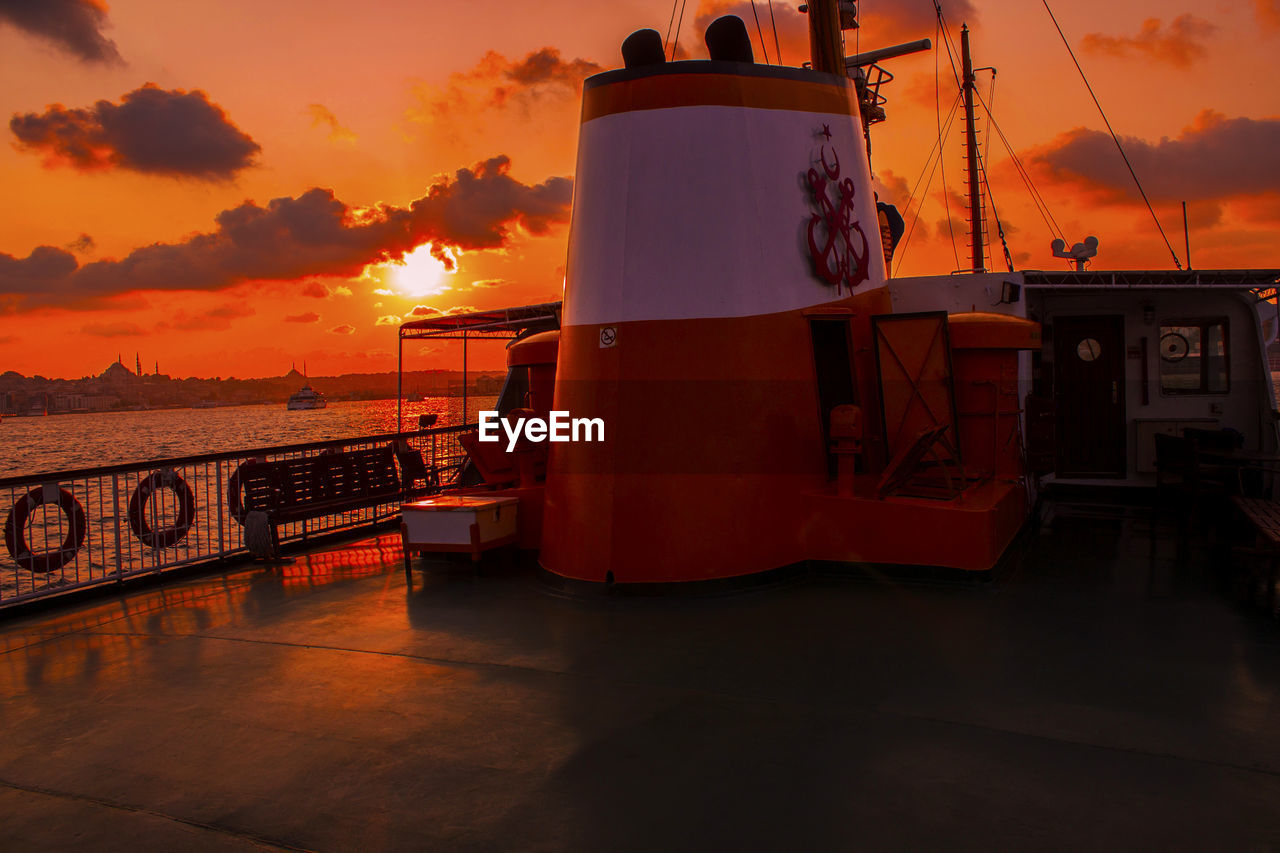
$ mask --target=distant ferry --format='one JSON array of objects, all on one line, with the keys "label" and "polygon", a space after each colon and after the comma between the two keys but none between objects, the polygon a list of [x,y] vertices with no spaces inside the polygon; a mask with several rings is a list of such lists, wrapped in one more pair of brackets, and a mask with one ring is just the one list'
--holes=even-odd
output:
[{"label": "distant ferry", "polygon": [[287,410],[304,410],[325,408],[327,404],[323,394],[312,389],[308,382],[299,391],[291,395],[287,404]]}]

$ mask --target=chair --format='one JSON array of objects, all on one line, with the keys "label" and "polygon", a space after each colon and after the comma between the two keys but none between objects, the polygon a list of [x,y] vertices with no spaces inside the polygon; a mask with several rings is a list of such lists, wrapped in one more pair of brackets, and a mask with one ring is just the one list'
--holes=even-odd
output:
[{"label": "chair", "polygon": [[439,487],[439,472],[434,466],[429,468],[426,464],[421,452],[411,447],[406,440],[400,439],[395,442],[395,453],[399,468],[402,487],[407,496],[417,496],[427,493]]}]

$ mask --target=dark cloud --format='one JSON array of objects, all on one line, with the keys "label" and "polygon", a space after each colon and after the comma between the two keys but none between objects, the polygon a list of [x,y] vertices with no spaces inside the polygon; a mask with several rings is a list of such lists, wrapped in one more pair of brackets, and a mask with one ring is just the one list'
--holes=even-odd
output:
[{"label": "dark cloud", "polygon": [[67,244],[65,248],[73,252],[80,254],[86,254],[91,252],[96,248],[96,244],[92,237],[86,233],[81,233],[79,237]]},{"label": "dark cloud", "polygon": [[[1124,147],[1149,196],[1155,201],[1216,200],[1280,191],[1280,159],[1274,155],[1280,148],[1280,119],[1229,118],[1208,109],[1175,138],[1163,138],[1155,143],[1136,138],[1123,138]],[[1104,200],[1119,202],[1139,202],[1139,196],[1110,136],[1100,131],[1078,128],[1062,134],[1046,147],[1033,151],[1027,159],[1038,172],[1051,180],[1094,192]]]},{"label": "dark cloud", "polygon": [[331,292],[329,288],[321,282],[312,281],[306,283],[301,290],[301,295],[314,298],[326,298],[330,296]]},{"label": "dark cloud", "polygon": [[123,61],[114,43],[102,33],[108,23],[105,4],[92,0],[0,0],[0,20],[74,55],[83,61],[121,65]]},{"label": "dark cloud", "polygon": [[261,147],[231,122],[224,111],[201,91],[163,90],[150,83],[124,95],[118,105],[102,99],[91,107],[69,109],[59,104],[50,105],[44,113],[14,114],[9,125],[21,148],[45,154],[47,166],[68,165],[83,170],[124,169],[143,173],[214,180],[228,180],[241,170],[252,166]]},{"label": "dark cloud", "polygon": [[1159,18],[1147,18],[1136,36],[1113,36],[1102,33],[1091,33],[1084,36],[1080,46],[1086,51],[1122,57],[1137,54],[1151,60],[1165,62],[1180,68],[1187,68],[1207,54],[1204,43],[1218,28],[1211,23],[1186,13],[1174,19],[1165,30]]},{"label": "dark cloud", "polygon": [[577,58],[567,61],[562,59],[559,49],[551,47],[543,47],[529,54],[523,59],[509,64],[501,71],[505,78],[521,87],[529,88],[544,85],[558,86],[574,91],[580,91],[582,82],[585,78],[602,70],[601,66],[593,61]]},{"label": "dark cloud", "polygon": [[[354,209],[336,197],[331,190],[314,188],[297,197],[276,198],[263,207],[250,201],[218,214],[214,231],[194,235],[179,244],[149,244],[117,260],[101,260],[78,266],[70,252],[45,245],[37,248],[24,260],[0,253],[0,296],[25,296],[30,302],[75,307],[110,295],[139,290],[220,290],[245,281],[287,281],[313,276],[355,276],[368,264],[402,259],[406,252],[430,242],[435,256],[452,269],[452,252],[501,248],[508,244],[514,227],[536,236],[568,220],[573,180],[558,176],[537,184],[524,184],[509,176],[509,159],[501,155],[442,179],[406,208],[382,204],[368,209]],[[302,292],[314,294],[314,282],[309,282]]]},{"label": "dark cloud", "polygon": [[81,334],[107,338],[120,337],[132,337],[146,334],[138,325],[126,322],[115,322],[113,323],[101,323],[87,324],[80,329]]},{"label": "dark cloud", "polygon": [[437,122],[460,114],[515,105],[526,108],[542,97],[571,97],[580,92],[584,78],[603,69],[597,63],[584,59],[564,60],[557,48],[545,47],[527,54],[523,59],[513,60],[493,51],[486,53],[474,67],[466,71],[452,73],[444,87],[420,86],[416,90],[421,106],[410,113],[411,117],[428,122]]},{"label": "dark cloud", "polygon": [[355,328],[349,324],[342,324],[329,329],[329,332],[340,335],[350,335],[355,332]]},{"label": "dark cloud", "polygon": [[319,322],[322,316],[315,312],[305,312],[297,315],[289,315],[284,318],[285,322],[306,324]]}]

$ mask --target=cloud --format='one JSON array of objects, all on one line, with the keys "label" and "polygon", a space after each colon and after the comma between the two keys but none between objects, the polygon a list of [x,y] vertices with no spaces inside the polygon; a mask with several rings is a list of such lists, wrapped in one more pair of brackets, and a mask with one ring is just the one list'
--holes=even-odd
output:
[{"label": "cloud", "polygon": [[308,105],[308,113],[312,118],[312,127],[327,126],[329,130],[328,139],[333,142],[353,143],[357,141],[357,137],[355,133],[340,124],[336,116],[327,108],[321,104],[313,103]]},{"label": "cloud", "polygon": [[[865,34],[874,34],[874,44],[865,45],[864,49],[928,37],[932,39],[936,28],[936,18],[932,0],[898,0],[898,2],[886,3],[881,2],[868,4],[859,3],[859,21]],[[945,19],[954,36],[958,41],[960,25],[967,23],[972,30],[979,24],[977,9],[972,0],[940,0]],[[856,34],[846,34],[851,40],[856,38]],[[935,43],[935,49],[946,50],[940,45]],[[866,42],[868,38],[864,36],[862,40]]]},{"label": "cloud", "polygon": [[[769,62],[777,63],[778,46],[788,64],[797,64],[809,58],[808,24],[806,15],[802,14],[793,6],[780,3],[774,5],[772,22],[769,17],[769,11],[762,5],[757,6],[755,13],[759,15],[760,27],[758,31],[750,0],[701,0],[691,27],[684,32],[681,41],[682,52],[692,57],[707,57],[704,35],[707,28],[715,19],[727,15],[735,15],[746,23],[755,61],[763,63],[767,55]],[[777,41],[774,37],[774,22],[777,28]],[[761,33],[764,39],[764,48],[762,53]],[[677,55],[676,59],[687,58]]]},{"label": "cloud", "polygon": [[[1212,110],[1205,110],[1175,138],[1166,137],[1154,142],[1132,137],[1121,140],[1129,157],[1149,196],[1155,201],[1202,200],[1252,196],[1263,193],[1280,191],[1280,160],[1273,153],[1280,148],[1280,119],[1228,118]],[[1104,201],[1138,203],[1139,196],[1110,136],[1102,132],[1079,127],[1058,136],[1054,141],[1023,158],[1040,174],[1055,182],[1090,191]]]},{"label": "cloud", "polygon": [[21,148],[44,154],[46,167],[68,165],[83,171],[121,169],[143,173],[216,181],[229,180],[238,172],[251,166],[261,147],[232,123],[221,107],[209,101],[204,91],[165,90],[149,83],[122,96],[119,105],[102,99],[91,107],[69,109],[59,104],[50,105],[43,113],[15,114],[8,123]]},{"label": "cloud", "polygon": [[230,328],[232,320],[251,316],[256,313],[254,309],[242,304],[228,303],[208,310],[193,313],[182,310],[177,311],[172,320],[164,321],[157,325],[157,330],[172,329],[191,331],[225,330]]},{"label": "cloud", "polygon": [[1135,53],[1142,55],[1148,59],[1167,63],[1180,68],[1189,68],[1195,61],[1204,57],[1207,51],[1203,43],[1218,28],[1208,21],[1186,13],[1172,20],[1167,30],[1162,29],[1162,21],[1157,18],[1146,18],[1137,36],[1113,36],[1101,33],[1089,33],[1082,38],[1081,47],[1088,52],[1123,57]]},{"label": "cloud", "polygon": [[74,55],[84,62],[98,62],[108,64],[124,64],[115,44],[102,33],[108,24],[106,6],[99,0],[3,0],[0,4],[0,20]]},{"label": "cloud", "polygon": [[116,322],[114,323],[94,323],[83,326],[80,330],[81,334],[107,338],[120,337],[132,337],[146,334],[138,325],[126,322]]},{"label": "cloud", "polygon": [[603,69],[594,61],[578,58],[565,61],[555,47],[543,47],[518,60],[513,60],[493,51],[486,53],[475,66],[467,71],[452,73],[443,88],[424,84],[414,88],[420,106],[409,114],[411,119],[431,124],[446,120],[460,113],[471,113],[485,109],[499,109],[512,106],[527,108],[538,99],[548,97],[562,98],[574,96],[581,91],[582,79]]},{"label": "cloud", "polygon": [[485,279],[483,280],[476,280],[471,283],[471,287],[476,288],[489,288],[501,286],[507,283],[504,279]]},{"label": "cloud", "polygon": [[[441,179],[405,208],[380,203],[372,208],[352,208],[327,189],[313,188],[299,196],[276,198],[263,207],[249,200],[215,216],[216,228],[171,245],[158,243],[136,249],[123,258],[100,260],[82,265],[67,250],[41,245],[23,260],[0,252],[0,296],[21,296],[31,303],[80,307],[106,296],[141,290],[218,290],[249,281],[286,281],[313,276],[356,276],[369,264],[399,260],[410,250],[430,242],[433,256],[452,269],[454,252],[504,248],[516,229],[537,236],[568,220],[573,180],[558,176],[536,184],[524,184],[509,176],[509,158],[499,156]],[[338,286],[327,292],[350,296],[350,289]],[[319,295],[312,281],[302,292]]]},{"label": "cloud", "polygon": [[873,191],[879,195],[879,200],[886,203],[905,206],[910,194],[907,180],[888,169],[884,169],[873,177]]},{"label": "cloud", "polygon": [[375,326],[397,326],[402,322],[402,318],[397,315],[385,315],[377,318],[375,322]]},{"label": "cloud", "polygon": [[355,332],[355,328],[349,324],[342,324],[327,330],[331,333],[341,335],[350,335]]},{"label": "cloud", "polygon": [[451,315],[469,313],[479,310],[473,306],[456,306],[449,308],[441,309],[425,305],[417,305],[409,313],[409,317],[420,317],[447,316]]},{"label": "cloud", "polygon": [[314,298],[328,298],[331,294],[331,290],[321,282],[311,281],[305,284],[300,291],[301,295]]},{"label": "cloud", "polygon": [[92,237],[86,233],[81,233],[76,239],[65,245],[67,250],[80,254],[86,254],[91,252],[96,248],[96,244]]},{"label": "cloud", "polygon": [[302,323],[306,324],[319,322],[322,316],[315,312],[305,312],[297,315],[289,315],[283,318],[285,322],[294,323]]},{"label": "cloud", "polygon": [[1258,22],[1264,29],[1271,31],[1280,30],[1280,0],[1254,0],[1255,15]]}]

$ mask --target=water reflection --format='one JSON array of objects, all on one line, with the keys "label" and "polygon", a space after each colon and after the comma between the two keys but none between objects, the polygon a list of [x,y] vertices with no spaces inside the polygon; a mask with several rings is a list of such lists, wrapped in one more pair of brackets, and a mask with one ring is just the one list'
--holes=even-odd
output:
[{"label": "water reflection", "polygon": [[[209,635],[236,623],[255,622],[276,614],[276,605],[326,586],[381,574],[395,577],[401,569],[399,534],[387,534],[334,549],[301,555],[291,564],[264,567],[260,565],[213,579],[179,582],[100,604],[36,617],[0,633],[0,696],[21,694],[20,684],[32,689],[61,683],[92,683],[106,676],[119,678],[138,673],[148,657],[143,653],[168,639]],[[195,654],[196,644],[187,648]]]},{"label": "water reflection", "polygon": [[[183,409],[54,416],[6,418],[3,423],[5,451],[0,456],[0,477],[23,475],[182,456],[395,432],[396,426],[396,400],[334,401],[325,409],[289,412],[280,404],[201,409]],[[404,404],[404,429],[415,429],[419,414],[438,415],[437,427],[464,423],[461,397],[430,397],[418,402]],[[496,397],[484,396],[467,398],[467,418],[474,421],[479,410],[493,407]]]}]

